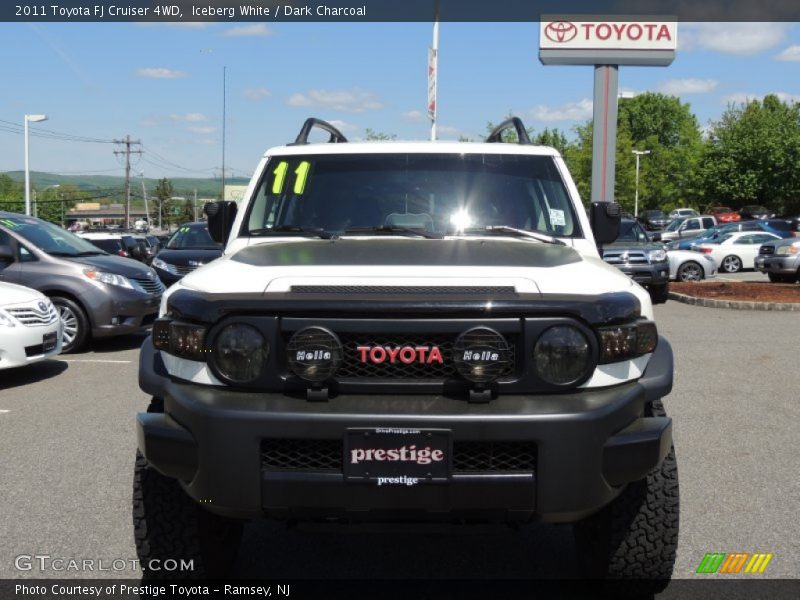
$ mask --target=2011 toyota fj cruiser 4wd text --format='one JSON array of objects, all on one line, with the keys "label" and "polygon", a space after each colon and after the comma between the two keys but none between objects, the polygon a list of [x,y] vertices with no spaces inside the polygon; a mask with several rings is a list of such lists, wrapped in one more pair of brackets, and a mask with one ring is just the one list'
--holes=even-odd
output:
[{"label": "2011 toyota fj cruiser 4wd text", "polygon": [[[227,245],[223,257],[189,274],[165,293],[159,317],[140,355],[140,387],[154,398],[148,411],[137,416],[138,447],[132,503],[136,543],[140,559],[192,557],[197,574],[222,574],[234,560],[244,520],[268,517],[292,519],[572,522],[588,576],[645,580],[654,590],[667,584],[672,572],[678,536],[678,482],[671,427],[660,400],[671,391],[673,363],[670,344],[657,334],[650,297],[642,287],[598,257],[597,245],[613,242],[619,228],[620,207],[596,202],[587,215],[563,160],[555,150],[531,145],[520,120],[505,121],[484,143],[350,143],[330,124],[309,118],[294,144],[269,150],[256,171],[240,209],[228,201],[206,205],[211,234]],[[309,132],[317,126],[330,134],[329,143],[308,144]],[[521,143],[502,143],[503,132],[514,127]]]}]

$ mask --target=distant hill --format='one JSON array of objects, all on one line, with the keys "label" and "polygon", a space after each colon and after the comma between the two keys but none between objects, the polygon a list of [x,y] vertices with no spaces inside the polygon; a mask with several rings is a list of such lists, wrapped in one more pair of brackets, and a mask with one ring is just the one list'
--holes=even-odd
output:
[{"label": "distant hill", "polygon": [[[94,175],[61,175],[43,172],[31,171],[31,182],[32,188],[40,190],[49,186],[65,184],[72,184],[84,190],[114,199],[121,199],[124,193],[124,177],[118,176]],[[220,179],[200,178],[170,178],[176,196],[192,197],[195,189],[199,198],[217,198],[221,196],[221,183]],[[131,177],[131,195],[135,198],[142,198],[141,177]],[[12,179],[21,183],[24,182],[24,171],[9,171],[4,173]],[[148,196],[152,194],[159,179],[144,178]],[[236,177],[226,179],[226,185],[245,185],[250,181],[245,178]]]}]

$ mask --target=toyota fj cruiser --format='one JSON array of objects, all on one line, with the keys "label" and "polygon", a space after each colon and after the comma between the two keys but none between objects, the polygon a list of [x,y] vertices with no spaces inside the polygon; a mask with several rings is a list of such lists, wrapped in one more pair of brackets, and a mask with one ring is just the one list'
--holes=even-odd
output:
[{"label": "toyota fj cruiser", "polygon": [[[619,230],[620,207],[612,203],[592,203],[587,214],[561,156],[554,149],[532,145],[516,117],[501,124],[484,143],[352,143],[326,122],[309,118],[294,143],[267,151],[241,203],[217,202],[206,206],[211,236],[227,245],[223,257],[185,276],[166,292],[158,319],[140,354],[140,387],[153,398],[148,412],[137,415],[138,448],[133,493],[135,540],[140,559],[192,557],[197,574],[220,574],[232,565],[244,520],[269,517],[290,520],[408,520],[572,523],[588,576],[632,579],[658,590],[671,578],[678,536],[678,483],[671,424],[660,400],[671,391],[673,364],[670,344],[657,334],[650,297],[642,287],[600,259],[596,246],[614,241]],[[330,135],[329,143],[308,143],[309,132],[318,127]],[[514,128],[520,143],[503,143],[503,132]]]}]

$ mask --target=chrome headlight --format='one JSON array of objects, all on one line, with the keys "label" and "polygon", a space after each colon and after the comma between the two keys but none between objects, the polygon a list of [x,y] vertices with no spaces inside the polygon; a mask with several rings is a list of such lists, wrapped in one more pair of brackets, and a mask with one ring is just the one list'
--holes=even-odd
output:
[{"label": "chrome headlight", "polygon": [[648,249],[647,254],[648,261],[651,263],[657,262],[661,262],[667,259],[667,255],[665,250],[661,248],[657,249],[649,250]]},{"label": "chrome headlight", "polygon": [[550,384],[560,386],[574,384],[587,376],[592,368],[592,351],[587,337],[578,328],[567,325],[558,325],[548,329],[540,336],[534,347],[534,363],[537,373],[541,379]]},{"label": "chrome headlight", "polygon": [[234,323],[226,326],[216,335],[212,350],[213,364],[222,376],[234,383],[246,383],[251,382],[260,376],[266,363],[269,353],[269,345],[265,338],[255,327],[242,323]]},{"label": "chrome headlight", "polygon": [[109,285],[121,287],[132,290],[133,286],[128,278],[124,276],[116,274],[99,271],[92,269],[84,269],[83,273],[88,278],[94,281],[97,281]]},{"label": "chrome headlight", "polygon": [[177,274],[177,271],[174,265],[170,264],[163,260],[158,258],[154,258],[151,264],[152,267],[166,271],[172,274]]}]

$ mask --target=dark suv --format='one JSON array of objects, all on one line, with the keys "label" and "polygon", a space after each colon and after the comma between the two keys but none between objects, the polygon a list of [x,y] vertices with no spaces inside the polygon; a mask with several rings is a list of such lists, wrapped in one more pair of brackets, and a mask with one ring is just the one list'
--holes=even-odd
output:
[{"label": "dark suv", "polygon": [[164,246],[152,260],[151,265],[155,270],[162,282],[168,286],[178,281],[185,275],[222,255],[222,246],[213,240],[209,234],[207,224],[203,222],[182,224]]},{"label": "dark suv", "polygon": [[648,290],[654,303],[663,303],[667,300],[669,289],[669,262],[664,245],[660,242],[660,238],[657,234],[651,238],[638,222],[631,218],[623,218],[620,227],[620,235],[614,243],[603,246],[602,251],[602,257],[604,261],[618,268]]},{"label": "dark suv", "polygon": [[662,230],[671,220],[660,210],[656,209],[646,210],[641,213],[639,217],[639,221],[647,230],[656,231]]}]

